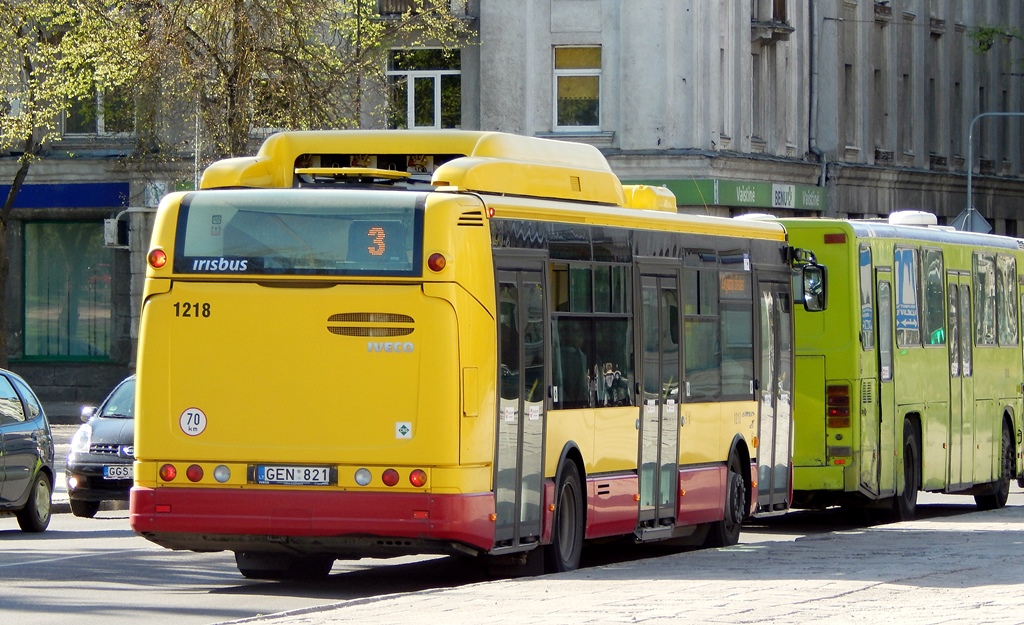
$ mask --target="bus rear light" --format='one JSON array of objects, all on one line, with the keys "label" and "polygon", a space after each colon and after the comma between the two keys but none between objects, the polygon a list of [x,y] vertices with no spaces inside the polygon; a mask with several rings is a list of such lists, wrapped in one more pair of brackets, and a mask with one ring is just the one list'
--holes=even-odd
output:
[{"label": "bus rear light", "polygon": [[164,481],[168,482],[172,481],[176,478],[177,472],[175,467],[171,464],[165,464],[160,467],[158,474],[160,478]]},{"label": "bus rear light", "polygon": [[161,248],[155,248],[149,252],[147,258],[150,266],[157,269],[162,268],[167,263],[167,254]]},{"label": "bus rear light", "polygon": [[410,483],[415,487],[419,488],[424,486],[427,481],[427,475],[425,471],[421,469],[416,469],[411,472],[409,478]]},{"label": "bus rear light", "polygon": [[828,385],[826,388],[826,415],[830,417],[849,417],[851,401],[850,398],[850,387],[847,385]]},{"label": "bus rear light", "polygon": [[429,256],[427,263],[428,267],[431,271],[438,272],[442,271],[446,266],[447,262],[445,256],[439,253],[434,253]]},{"label": "bus rear light", "polygon": [[412,515],[413,519],[422,520],[429,519],[429,511],[423,510],[415,510]]},{"label": "bus rear light", "polygon": [[214,473],[214,478],[217,482],[221,483],[225,483],[230,480],[231,475],[231,471],[226,465],[220,465],[215,468]]},{"label": "bus rear light", "polygon": [[394,469],[388,469],[383,472],[382,476],[382,480],[384,484],[390,487],[395,486],[399,481],[400,477],[398,472]]},{"label": "bus rear light", "polygon": [[156,504],[153,510],[157,513],[171,513],[172,509],[170,504]]},{"label": "bus rear light", "polygon": [[186,471],[186,477],[192,482],[199,482],[204,477],[204,472],[201,466],[194,464],[188,467]]},{"label": "bus rear light", "polygon": [[372,474],[367,468],[361,468],[356,471],[354,475],[354,479],[357,484],[361,486],[365,486],[369,485],[372,479]]},{"label": "bus rear light", "polygon": [[849,428],[851,425],[851,421],[849,416],[829,416],[827,419],[827,428]]}]

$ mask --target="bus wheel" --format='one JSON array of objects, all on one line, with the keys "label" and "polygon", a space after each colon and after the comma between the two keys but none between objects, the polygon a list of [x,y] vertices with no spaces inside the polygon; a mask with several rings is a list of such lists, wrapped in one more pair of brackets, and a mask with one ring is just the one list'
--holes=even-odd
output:
[{"label": "bus wheel", "polygon": [[1002,432],[1002,440],[1000,464],[1000,473],[990,493],[975,496],[977,507],[981,510],[989,510],[1002,508],[1007,502],[1011,477],[1015,469],[1012,435],[1008,426],[1004,421]]},{"label": "bus wheel", "polygon": [[721,547],[734,545],[738,543],[743,520],[746,515],[746,491],[738,458],[731,456],[729,461],[726,482],[726,500],[723,520],[711,524],[705,545],[709,547]]},{"label": "bus wheel", "polygon": [[893,513],[896,521],[905,521],[912,520],[915,516],[918,493],[921,484],[920,463],[920,446],[918,442],[916,429],[910,419],[904,419],[903,454],[904,489],[902,494],[897,494],[894,498]]},{"label": "bus wheel", "polygon": [[247,552],[237,551],[235,555],[236,565],[240,573],[245,577],[251,579],[278,580],[313,580],[327,578],[333,566],[334,559],[326,556],[298,556],[273,553]]},{"label": "bus wheel", "polygon": [[552,542],[545,547],[545,570],[549,573],[571,571],[579,568],[584,532],[584,508],[580,476],[575,464],[571,461],[566,461],[561,468],[561,476],[556,488],[556,503]]}]

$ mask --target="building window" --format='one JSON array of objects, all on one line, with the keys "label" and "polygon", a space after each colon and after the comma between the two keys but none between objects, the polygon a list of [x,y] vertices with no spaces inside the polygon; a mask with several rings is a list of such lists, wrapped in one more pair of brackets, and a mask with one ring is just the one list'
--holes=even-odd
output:
[{"label": "building window", "polygon": [[388,127],[401,129],[414,128],[461,128],[461,56],[459,51],[446,51],[438,49],[417,49],[413,50],[392,50],[389,61],[387,75],[390,105],[388,119]]},{"label": "building window", "polygon": [[26,358],[68,359],[79,358],[108,358],[111,344],[112,306],[111,288],[113,251],[103,246],[103,228],[100,222],[54,222],[41,221],[24,223],[24,354]]},{"label": "building window", "polygon": [[600,130],[600,101],[601,47],[556,47],[554,50],[555,130]]},{"label": "building window", "polygon": [[64,117],[64,135],[84,134],[89,135],[124,135],[134,132],[134,111],[133,103],[126,89],[97,90],[89,96],[73,101]]}]

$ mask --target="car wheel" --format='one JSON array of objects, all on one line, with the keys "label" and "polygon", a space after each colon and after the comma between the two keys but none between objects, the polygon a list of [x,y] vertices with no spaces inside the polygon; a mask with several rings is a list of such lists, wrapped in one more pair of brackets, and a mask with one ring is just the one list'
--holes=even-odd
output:
[{"label": "car wheel", "polygon": [[100,501],[91,501],[71,499],[69,503],[72,512],[74,516],[88,518],[93,518],[99,510],[100,505]]},{"label": "car wheel", "polygon": [[24,508],[17,512],[17,520],[22,531],[35,533],[42,532],[46,529],[50,521],[51,513],[52,492],[49,477],[44,473],[38,473],[27,502]]}]

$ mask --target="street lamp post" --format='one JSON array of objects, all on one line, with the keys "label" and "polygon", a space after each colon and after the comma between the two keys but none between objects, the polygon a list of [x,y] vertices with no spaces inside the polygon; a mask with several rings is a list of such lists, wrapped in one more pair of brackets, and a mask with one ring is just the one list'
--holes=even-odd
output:
[{"label": "street lamp post", "polygon": [[984,117],[1024,117],[1024,112],[987,112],[976,115],[972,120],[969,127],[968,142],[967,177],[967,204],[961,229],[966,231],[973,230],[974,213],[975,211],[973,200],[973,133],[975,124]]}]

